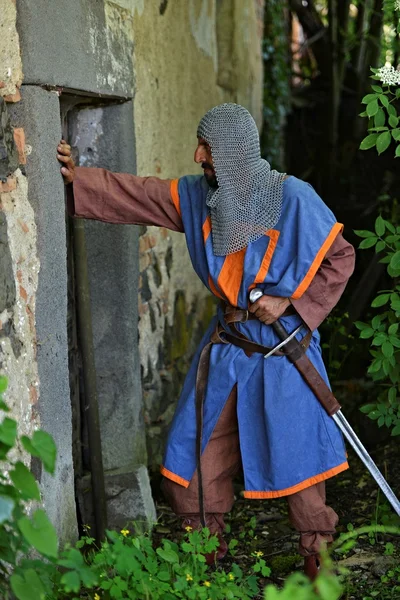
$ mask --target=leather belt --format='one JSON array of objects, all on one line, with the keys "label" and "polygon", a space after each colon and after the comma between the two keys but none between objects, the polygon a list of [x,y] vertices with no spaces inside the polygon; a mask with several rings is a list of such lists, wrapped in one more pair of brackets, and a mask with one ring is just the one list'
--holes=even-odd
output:
[{"label": "leather belt", "polygon": [[[258,318],[252,313],[247,310],[239,309],[223,303],[224,315],[224,319],[227,324],[236,323],[244,323],[250,320],[258,320]],[[284,312],[281,316],[282,317],[290,316],[296,314],[296,310],[291,304]]]}]

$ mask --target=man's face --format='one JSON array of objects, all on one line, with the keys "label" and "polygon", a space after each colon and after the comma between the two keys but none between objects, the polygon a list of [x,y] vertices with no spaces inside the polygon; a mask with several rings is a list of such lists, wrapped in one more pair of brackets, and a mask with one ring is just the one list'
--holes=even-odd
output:
[{"label": "man's face", "polygon": [[213,161],[209,144],[202,138],[198,138],[198,144],[194,156],[194,161],[198,164],[200,164],[203,169],[205,178],[206,178],[207,182],[210,187],[218,187],[218,184],[213,164]]}]

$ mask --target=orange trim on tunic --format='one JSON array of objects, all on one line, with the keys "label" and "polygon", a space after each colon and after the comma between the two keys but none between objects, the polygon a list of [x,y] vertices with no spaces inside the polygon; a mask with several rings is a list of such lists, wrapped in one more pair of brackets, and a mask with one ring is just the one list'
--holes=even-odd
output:
[{"label": "orange trim on tunic", "polygon": [[211,232],[211,219],[208,215],[202,227],[203,237],[204,243],[205,245]]},{"label": "orange trim on tunic", "polygon": [[248,289],[253,289],[259,283],[264,282],[269,270],[270,264],[274,253],[276,248],[280,233],[278,230],[271,229],[266,231],[265,235],[269,236],[270,240],[259,270],[257,274],[253,284]]},{"label": "orange trim on tunic", "polygon": [[227,255],[222,266],[217,282],[218,286],[232,306],[237,306],[237,301],[243,276],[244,260],[247,247],[243,248],[243,249],[231,254]]},{"label": "orange trim on tunic", "polygon": [[180,217],[182,217],[181,213],[180,202],[178,187],[179,179],[173,179],[175,180],[171,180],[170,189],[171,197],[174,205]]},{"label": "orange trim on tunic", "polygon": [[252,499],[266,499],[277,498],[293,494],[334,476],[344,471],[349,468],[348,462],[346,461],[338,466],[304,481],[291,487],[282,490],[272,491],[245,491],[243,494],[245,498]]},{"label": "orange trim on tunic", "polygon": [[184,487],[188,489],[190,482],[166,469],[162,464],[160,467],[160,473],[167,478]]},{"label": "orange trim on tunic", "polygon": [[292,296],[293,300],[299,299],[308,288],[322,262],[327,252],[336,238],[339,233],[343,230],[343,225],[340,223],[335,223],[325,241],[318,252],[306,275]]},{"label": "orange trim on tunic", "polygon": [[208,282],[209,287],[212,293],[212,294],[221,299],[224,300],[224,296],[218,291],[211,277],[211,275],[209,275]]}]

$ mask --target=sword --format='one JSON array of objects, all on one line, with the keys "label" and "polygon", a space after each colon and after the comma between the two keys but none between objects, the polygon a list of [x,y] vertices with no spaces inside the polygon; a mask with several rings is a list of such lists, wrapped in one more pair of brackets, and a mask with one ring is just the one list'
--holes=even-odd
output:
[{"label": "sword", "polygon": [[[276,349],[286,346],[288,350],[287,356],[298,370],[313,391],[319,401],[326,411],[333,419],[345,437],[369,471],[382,491],[396,513],[400,517],[400,503],[395,494],[363,445],[343,414],[340,405],[325,382],[306,355],[299,342],[294,336],[298,332],[298,328],[291,334],[288,333],[283,325],[278,320],[271,324],[275,332],[281,341],[266,357],[270,356]],[[260,289],[255,288],[250,292],[249,299],[252,304],[264,294]]]}]

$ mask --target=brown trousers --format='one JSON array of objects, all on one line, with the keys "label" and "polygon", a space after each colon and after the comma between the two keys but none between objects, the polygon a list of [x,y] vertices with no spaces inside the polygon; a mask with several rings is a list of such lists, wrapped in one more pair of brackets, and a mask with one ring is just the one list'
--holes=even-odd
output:
[{"label": "brown trousers", "polygon": [[[233,478],[241,466],[241,459],[236,409],[237,393],[235,385],[230,395],[202,457],[202,467],[205,509],[207,525],[213,533],[222,532],[225,526],[223,516],[231,510],[234,501]],[[325,504],[325,481],[288,496],[290,522],[300,534],[299,553],[305,556],[317,553],[323,543],[331,542],[339,518],[334,510]],[[163,479],[163,491],[175,514],[183,518],[183,526],[189,525],[196,529],[200,525],[199,512],[197,473],[196,471],[187,489],[168,479]]]}]

